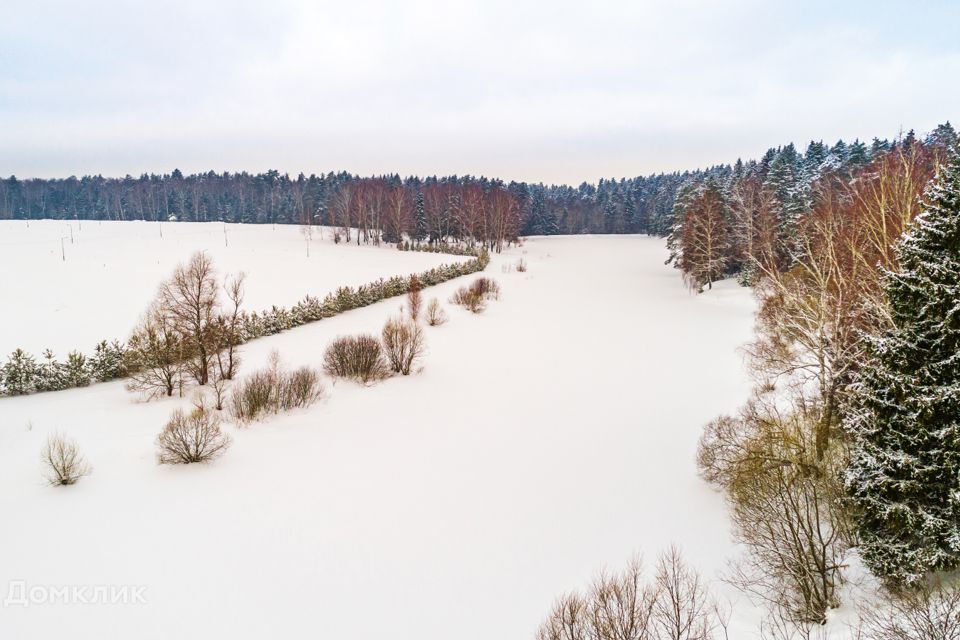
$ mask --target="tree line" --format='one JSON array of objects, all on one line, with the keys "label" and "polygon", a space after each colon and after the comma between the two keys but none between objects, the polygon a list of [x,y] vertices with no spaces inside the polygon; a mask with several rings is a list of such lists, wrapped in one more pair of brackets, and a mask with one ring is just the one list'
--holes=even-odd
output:
[{"label": "tree line", "polygon": [[[824,171],[853,171],[892,148],[892,142],[875,138],[872,144],[811,142],[803,154],[793,144],[769,149],[760,160],[694,170],[582,183],[578,186],[537,184],[471,176],[401,177],[397,174],[363,177],[344,172],[290,176],[274,170],[256,174],[224,172],[149,174],[119,178],[96,176],[20,180],[14,175],[0,181],[0,219],[56,219],[217,221],[260,224],[319,224],[342,228],[345,242],[351,228],[360,230],[359,242],[394,242],[403,237],[430,243],[463,242],[495,248],[521,235],[638,233],[673,237],[678,261],[688,261],[695,280],[710,281],[745,265],[744,250],[751,256],[773,242],[773,235],[789,235],[790,220],[768,218],[779,208],[794,218],[812,204],[811,186]],[[956,135],[947,123],[932,134],[945,139]],[[711,199],[723,191],[724,200],[711,205]],[[754,213],[748,220],[742,215],[747,209]],[[682,224],[689,211],[691,224]]]},{"label": "tree line", "polygon": [[[673,208],[665,221],[669,228],[670,262],[682,270],[690,285],[699,290],[722,278],[738,275],[745,284],[752,284],[762,272],[787,271],[800,262],[806,248],[803,244],[818,219],[863,221],[878,234],[868,241],[884,260],[890,256],[892,242],[918,210],[916,199],[945,152],[956,147],[958,136],[949,122],[939,126],[922,140],[912,131],[893,141],[877,138],[869,145],[858,141],[848,144],[841,140],[832,146],[814,140],[803,153],[792,144],[767,151],[761,159],[719,166],[689,177],[676,190]],[[885,217],[902,217],[899,224]]]},{"label": "tree line", "polygon": [[0,180],[0,219],[53,219],[222,221],[234,223],[317,224],[361,229],[361,242],[394,241],[403,236],[428,242],[465,241],[494,246],[519,235],[637,233],[662,234],[669,230],[667,221],[678,185],[701,172],[670,173],[572,186],[533,184],[470,176],[406,177],[391,175],[360,177],[346,172],[290,176],[273,170],[258,174],[209,172],[188,175],[176,170],[170,173],[112,178],[97,176],[21,180],[13,176]]}]

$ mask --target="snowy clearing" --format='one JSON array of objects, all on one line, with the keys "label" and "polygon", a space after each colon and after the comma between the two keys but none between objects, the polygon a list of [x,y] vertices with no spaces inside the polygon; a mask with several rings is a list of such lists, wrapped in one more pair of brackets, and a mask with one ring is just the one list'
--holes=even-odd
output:
[{"label": "snowy clearing", "polygon": [[169,276],[176,265],[198,250],[208,250],[220,274],[247,272],[245,309],[258,312],[273,305],[290,306],[308,294],[321,297],[341,286],[357,286],[384,277],[408,274],[464,259],[448,255],[379,249],[371,246],[334,246],[329,230],[314,226],[309,244],[299,226],[204,223],[64,221],[0,221],[0,273],[29,272],[29,278],[5,278],[3,299],[15,312],[0,314],[0,354],[4,356],[19,347],[38,356],[49,347],[61,358],[72,348],[88,354],[100,340],[125,340],[154,295],[161,280]]},{"label": "snowy clearing", "polygon": [[[327,398],[316,406],[240,429],[227,425],[235,444],[214,463],[171,468],[156,465],[154,439],[172,409],[187,400],[140,403],[118,382],[0,401],[0,590],[13,581],[42,586],[142,585],[146,604],[58,604],[0,607],[0,638],[102,638],[317,637],[350,639],[529,640],[558,594],[584,586],[601,566],[620,567],[636,551],[651,561],[670,543],[680,544],[691,563],[713,579],[734,553],[723,498],[697,477],[693,453],[703,424],[718,413],[734,410],[750,392],[738,347],[751,338],[753,303],[750,292],[726,281],[700,297],[685,290],[678,272],[665,266],[662,239],[625,236],[536,238],[495,258],[485,273],[502,283],[502,297],[477,316],[445,303],[451,292],[472,276],[425,290],[424,299],[439,296],[451,318],[447,325],[427,328],[428,350],[423,373],[366,388],[350,383],[328,384]],[[65,347],[122,335],[176,260],[207,242],[222,272],[241,268],[251,275],[251,307],[291,302],[305,293],[420,269],[453,257],[329,246],[330,260],[314,270],[300,269],[304,240],[289,228],[289,248],[250,251],[239,259],[216,251],[218,228],[179,240],[183,252],[144,272],[104,273],[114,303],[92,323],[69,321],[54,335]],[[320,364],[325,346],[338,334],[378,330],[403,301],[394,299],[244,345],[242,374],[264,364],[275,348],[290,365]],[[57,264],[24,279],[37,293],[12,292],[24,313],[0,328],[3,346],[46,347],[50,326],[33,318],[47,288],[63,281],[51,274]],[[95,470],[73,487],[49,488],[40,477],[39,453],[48,435],[56,430],[72,436]],[[741,605],[731,637],[752,637],[757,612]],[[254,235],[275,233],[263,227],[238,229],[231,250]],[[500,267],[523,256],[530,271],[503,273]],[[147,250],[118,247],[115,266]]]}]

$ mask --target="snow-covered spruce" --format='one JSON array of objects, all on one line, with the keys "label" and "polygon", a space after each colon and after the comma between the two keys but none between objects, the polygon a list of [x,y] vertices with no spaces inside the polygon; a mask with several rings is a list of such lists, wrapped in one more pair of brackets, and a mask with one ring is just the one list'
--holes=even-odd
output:
[{"label": "snow-covered spruce", "polygon": [[862,557],[873,572],[893,586],[908,586],[920,583],[928,573],[960,569],[960,157],[956,153],[926,189],[924,210],[897,248],[899,270],[885,274],[893,328],[868,342],[872,361],[865,366],[856,385],[848,425],[855,439],[846,484],[858,512]]}]

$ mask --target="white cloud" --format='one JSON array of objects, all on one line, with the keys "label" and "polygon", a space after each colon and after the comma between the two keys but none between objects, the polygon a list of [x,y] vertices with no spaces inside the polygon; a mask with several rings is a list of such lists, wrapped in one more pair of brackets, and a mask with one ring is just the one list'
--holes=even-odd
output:
[{"label": "white cloud", "polygon": [[[756,155],[781,142],[893,135],[900,126],[926,129],[951,116],[960,103],[960,89],[945,79],[960,73],[960,52],[950,37],[937,38],[937,27],[949,32],[951,20],[936,21],[914,10],[837,8],[819,1],[792,8],[759,1],[604,2],[443,2],[435,0],[408,2],[173,2],[145,6],[100,0],[90,3],[45,2],[15,5],[0,29],[0,58],[13,61],[0,77],[0,175],[120,174],[181,169],[324,171],[342,168],[363,173],[481,173],[521,179],[567,182],[700,166]],[[906,22],[890,24],[891,16],[927,22],[926,33],[914,35]],[[958,12],[931,4],[923,11]]]}]

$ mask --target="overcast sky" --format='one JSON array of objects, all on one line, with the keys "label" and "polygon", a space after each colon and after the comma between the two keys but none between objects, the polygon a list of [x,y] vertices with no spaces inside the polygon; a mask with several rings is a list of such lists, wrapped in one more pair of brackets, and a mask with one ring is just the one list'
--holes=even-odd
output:
[{"label": "overcast sky", "polygon": [[4,0],[0,16],[0,176],[135,175],[144,172],[277,169],[295,174],[343,169],[362,174],[481,174],[533,181],[569,183],[698,167],[754,156],[780,143],[895,136],[901,128],[927,131],[941,121],[960,118],[960,2],[929,2],[726,0],[647,1],[485,0],[466,2],[435,0],[310,2],[306,0],[121,2],[117,0]]}]

